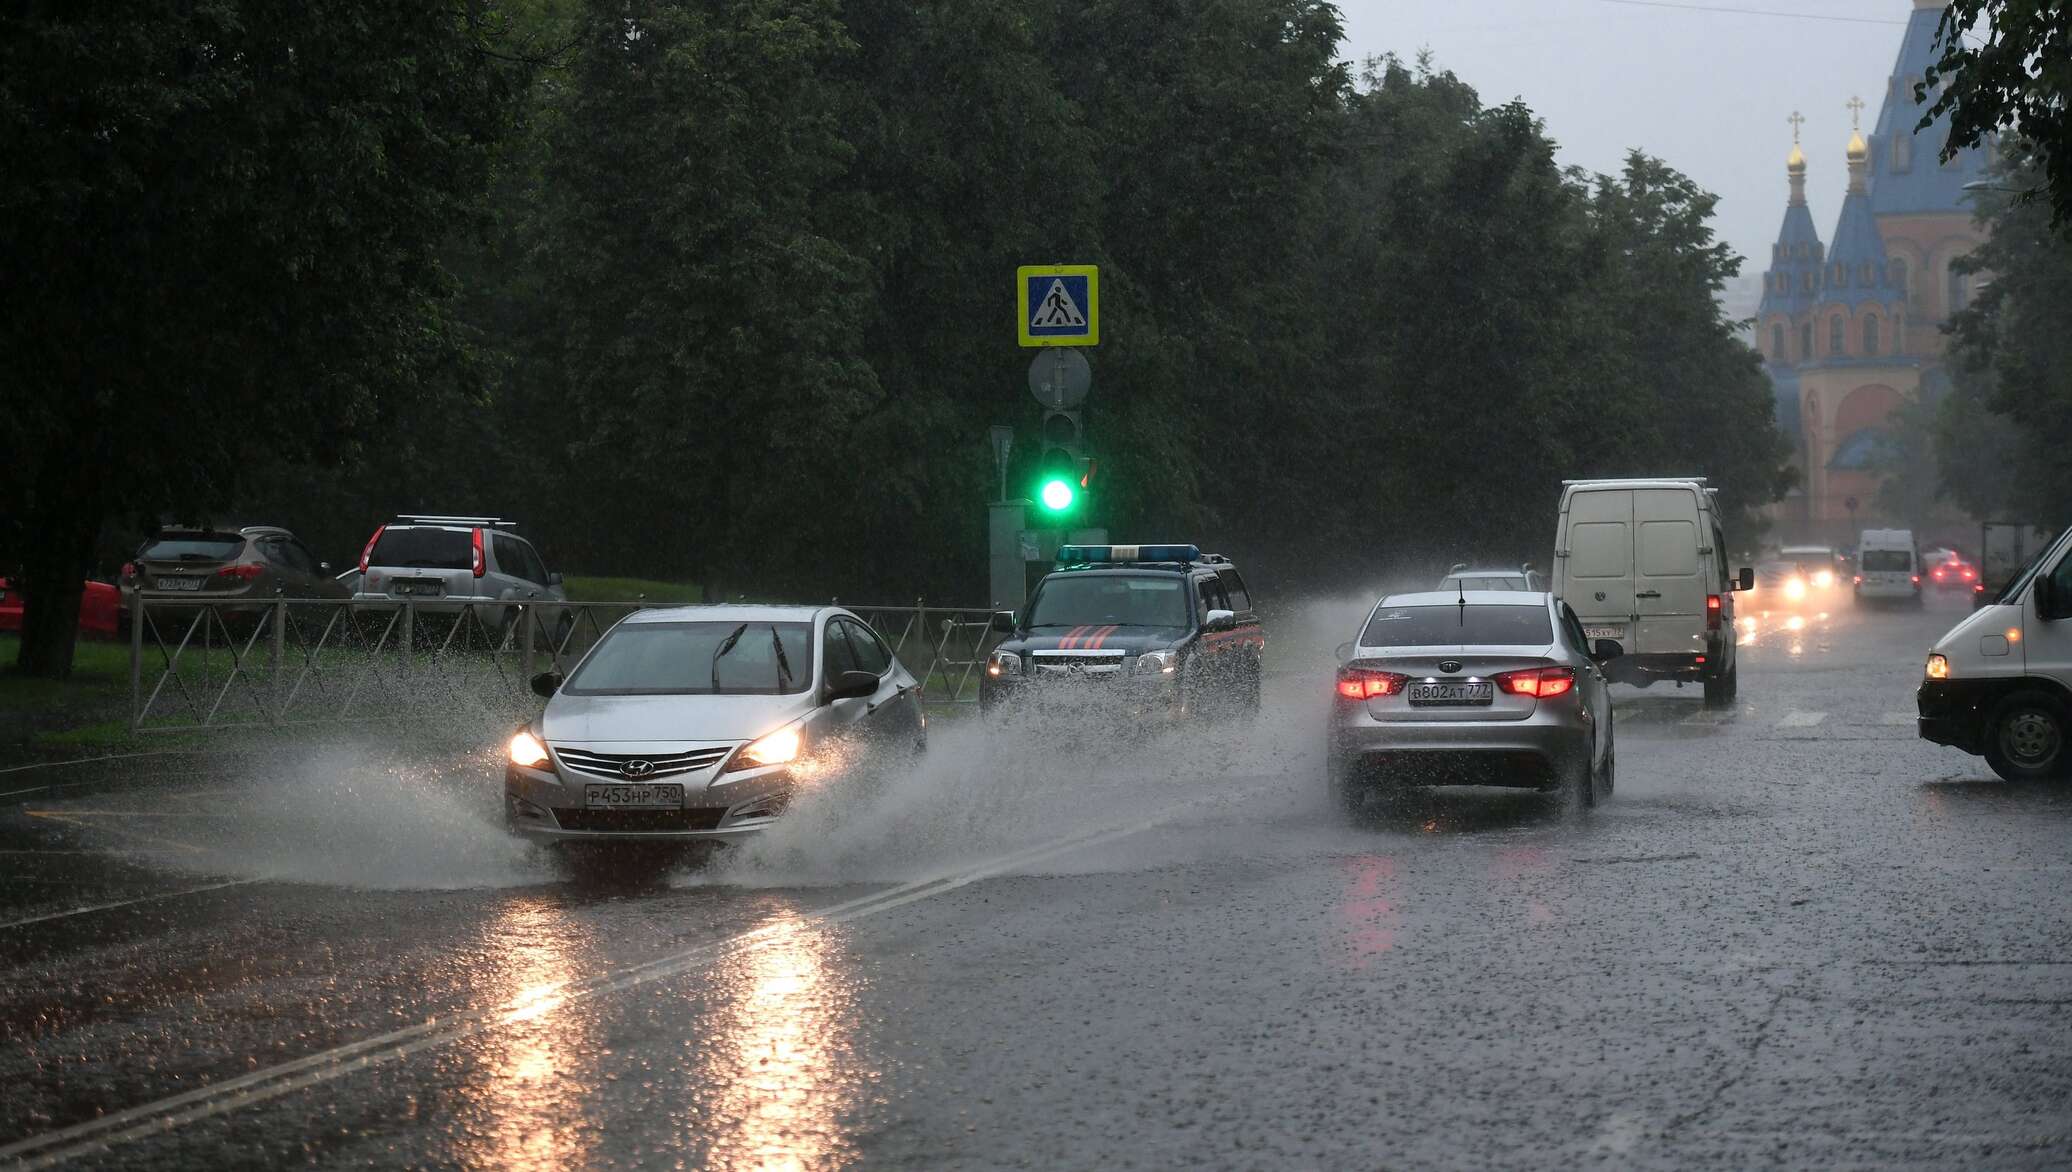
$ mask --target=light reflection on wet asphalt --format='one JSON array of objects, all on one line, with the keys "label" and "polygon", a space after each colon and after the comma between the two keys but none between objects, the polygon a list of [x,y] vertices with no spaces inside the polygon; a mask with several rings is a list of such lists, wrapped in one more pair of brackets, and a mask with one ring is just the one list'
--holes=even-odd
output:
[{"label": "light reflection on wet asphalt", "polygon": [[[479,756],[328,753],[210,776],[36,797],[0,817],[0,848],[9,864],[4,920],[139,897],[129,906],[0,931],[0,1147],[319,1054],[312,1080],[245,1103],[203,1091],[205,1114],[78,1161],[173,1165],[301,1162],[499,1168],[1175,1165],[1436,1165],[2063,1164],[2068,1131],[2066,793],[1992,782],[1975,760],[1919,743],[1905,718],[1925,645],[1960,613],[1938,599],[1927,613],[1743,609],[1741,700],[1723,713],[1702,709],[1695,688],[1620,688],[1620,785],[1610,804],[1586,815],[1545,794],[1436,791],[1349,826],[1328,812],[1318,777],[1322,673],[1280,675],[1259,728],[1198,740],[1129,734],[1086,749],[1036,727],[993,740],[949,724],[915,776],[880,779],[867,802],[826,795],[756,850],[676,874],[569,874],[501,838]],[[1063,836],[1157,823],[975,882],[931,884]],[[400,1044],[333,1053],[425,1022],[485,1013],[487,1023],[390,1058]]]}]

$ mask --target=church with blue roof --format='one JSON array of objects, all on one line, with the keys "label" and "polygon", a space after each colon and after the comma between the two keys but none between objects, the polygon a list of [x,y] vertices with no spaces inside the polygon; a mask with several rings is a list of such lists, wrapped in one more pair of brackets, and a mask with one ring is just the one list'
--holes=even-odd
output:
[{"label": "church with blue roof", "polygon": [[1789,195],[1757,316],[1757,342],[1775,391],[1776,420],[1793,442],[1801,485],[1773,511],[1781,534],[1794,539],[1853,541],[1857,526],[1883,520],[1874,511],[1889,420],[1905,402],[1937,400],[1947,386],[1944,326],[1969,300],[1972,279],[1952,265],[1982,242],[1965,185],[1984,178],[1989,160],[1984,149],[1968,148],[1946,163],[1939,158],[1948,133],[1947,118],[1916,131],[1922,110],[1913,91],[1936,58],[1935,34],[1944,6],[1937,0],[1912,0],[1912,10],[1876,122],[1867,140],[1860,129],[1861,100],[1851,100],[1852,134],[1843,154],[1850,182],[1830,239],[1823,244],[1805,197],[1807,165],[1794,115],[1794,141],[1786,166]]}]

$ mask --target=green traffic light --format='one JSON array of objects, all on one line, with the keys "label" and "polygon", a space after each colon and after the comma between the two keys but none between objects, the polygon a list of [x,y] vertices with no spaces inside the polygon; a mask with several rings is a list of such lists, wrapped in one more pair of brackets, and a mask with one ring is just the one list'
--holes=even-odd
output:
[{"label": "green traffic light", "polygon": [[1039,498],[1043,506],[1051,512],[1061,512],[1070,508],[1076,497],[1076,490],[1069,481],[1063,478],[1051,478],[1043,483],[1039,492]]}]

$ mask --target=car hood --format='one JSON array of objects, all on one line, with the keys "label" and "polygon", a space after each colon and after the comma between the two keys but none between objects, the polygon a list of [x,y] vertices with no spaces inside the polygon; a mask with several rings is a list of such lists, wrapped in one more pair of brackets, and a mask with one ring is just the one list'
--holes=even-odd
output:
[{"label": "car hood", "polygon": [[1086,625],[1067,628],[1050,628],[1021,635],[1002,643],[1000,650],[1023,653],[1062,650],[1118,652],[1133,655],[1149,650],[1169,647],[1184,638],[1186,632],[1176,628],[1120,625]]},{"label": "car hood", "polygon": [[560,692],[550,700],[536,730],[548,741],[570,743],[718,741],[732,742],[752,740],[810,712],[815,707],[811,692],[776,696],[714,696],[692,695],[644,696],[586,696]]}]

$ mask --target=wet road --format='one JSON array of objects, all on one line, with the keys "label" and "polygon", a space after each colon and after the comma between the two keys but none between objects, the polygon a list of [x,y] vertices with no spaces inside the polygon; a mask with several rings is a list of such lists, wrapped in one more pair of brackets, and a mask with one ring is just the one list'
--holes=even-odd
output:
[{"label": "wet road", "polygon": [[[1707,713],[1693,689],[1620,690],[1618,792],[1587,815],[1540,795],[1452,790],[1356,826],[1326,806],[1319,749],[1327,672],[1278,676],[1256,728],[1079,748],[1041,728],[999,736],[943,721],[926,764],[868,797],[819,794],[753,850],[660,874],[567,874],[501,835],[489,755],[346,740],[291,751],[177,755],[0,774],[0,1157],[94,1166],[881,1167],[1809,1166],[2061,1166],[2072,1159],[2072,790],[1998,783],[1978,760],[1915,739],[1910,704],[1924,649],[1956,613],[1843,612],[1792,629],[1773,615],[1748,636],[1739,706]],[[1283,640],[1330,646],[1353,620],[1289,623]]]}]

